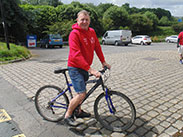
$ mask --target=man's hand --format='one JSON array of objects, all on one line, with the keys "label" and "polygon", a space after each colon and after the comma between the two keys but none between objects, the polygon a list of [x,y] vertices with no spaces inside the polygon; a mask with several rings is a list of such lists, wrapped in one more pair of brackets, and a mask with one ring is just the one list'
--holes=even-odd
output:
[{"label": "man's hand", "polygon": [[111,68],[111,65],[107,64],[109,63],[103,62],[102,64],[104,69],[104,65],[105,66],[109,69]]},{"label": "man's hand", "polygon": [[180,47],[178,43],[177,46],[178,49]]},{"label": "man's hand", "polygon": [[91,68],[88,70],[89,73],[93,75],[97,78],[98,78],[102,75],[101,74],[100,72],[95,70]]}]

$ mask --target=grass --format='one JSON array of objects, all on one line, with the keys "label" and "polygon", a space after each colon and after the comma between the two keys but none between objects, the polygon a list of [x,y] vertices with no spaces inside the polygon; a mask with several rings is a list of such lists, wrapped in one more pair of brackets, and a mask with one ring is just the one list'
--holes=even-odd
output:
[{"label": "grass", "polygon": [[8,50],[6,43],[2,42],[0,42],[0,62],[14,61],[15,60],[26,59],[30,57],[31,55],[30,51],[25,47],[17,45],[10,43],[10,50]]}]

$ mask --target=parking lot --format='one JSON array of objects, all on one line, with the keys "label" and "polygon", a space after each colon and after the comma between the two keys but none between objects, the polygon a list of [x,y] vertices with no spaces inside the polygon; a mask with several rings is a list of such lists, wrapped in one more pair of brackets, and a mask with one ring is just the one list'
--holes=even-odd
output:
[{"label": "parking lot", "polygon": [[[114,90],[119,91],[127,95],[135,105],[137,113],[137,118],[135,124],[127,131],[123,133],[113,133],[103,128],[93,117],[89,119],[78,119],[85,123],[71,130],[64,127],[64,125],[57,125],[57,136],[59,136],[59,129],[64,128],[64,136],[112,136],[114,137],[119,136],[140,137],[144,136],[149,137],[166,137],[181,134],[183,127],[183,81],[182,77],[183,71],[183,67],[179,62],[179,57],[176,49],[176,45],[171,43],[153,43],[149,46],[134,45],[124,46],[110,46],[108,45],[102,46],[107,62],[112,65],[111,74],[110,78],[106,83]],[[63,81],[62,76],[56,75],[53,72],[56,67],[67,67],[67,61],[68,47],[63,47],[63,49],[30,49],[34,56],[30,59],[26,61],[3,65],[0,66],[0,76],[26,95],[27,98],[32,98],[40,87],[47,84],[62,86]],[[48,137],[45,130],[40,130],[36,128],[32,128],[32,131],[28,130],[30,125],[27,121],[26,126],[21,121],[20,124],[16,114],[14,113],[16,122],[19,123],[19,126],[27,137],[39,137],[45,132],[44,137]],[[41,119],[35,111],[31,111],[35,117],[36,121],[38,121],[37,125],[48,130],[53,130],[53,128],[48,128],[50,123]],[[91,98],[82,107],[93,114],[93,104],[95,97],[101,92],[99,91],[92,95]],[[96,70],[101,68],[101,64],[95,56],[93,66]],[[32,110],[34,109],[34,105],[30,105]]]}]

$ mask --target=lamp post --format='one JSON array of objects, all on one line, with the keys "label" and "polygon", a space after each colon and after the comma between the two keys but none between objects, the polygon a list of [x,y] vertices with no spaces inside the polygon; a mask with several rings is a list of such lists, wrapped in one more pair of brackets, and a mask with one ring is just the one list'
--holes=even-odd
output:
[{"label": "lamp post", "polygon": [[3,4],[2,0],[0,0],[0,1],[1,15],[3,27],[4,29],[4,33],[5,39],[7,46],[8,50],[10,50],[9,42],[8,37],[8,33],[5,20],[3,12]]}]

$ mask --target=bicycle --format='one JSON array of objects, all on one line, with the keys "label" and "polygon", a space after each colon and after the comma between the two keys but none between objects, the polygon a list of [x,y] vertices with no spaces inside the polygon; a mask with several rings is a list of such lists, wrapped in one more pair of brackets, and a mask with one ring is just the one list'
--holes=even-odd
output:
[{"label": "bicycle", "polygon": [[[100,78],[92,80],[89,80],[85,83],[95,83],[93,87],[88,91],[85,98],[81,104],[101,85],[103,92],[96,99],[94,103],[94,114],[97,121],[107,129],[112,131],[119,132],[125,131],[131,127],[135,121],[136,117],[136,110],[131,100],[125,95],[123,93],[111,90],[105,85],[104,84],[106,80],[110,77],[104,74],[107,69],[105,66],[104,69],[100,71],[102,75],[106,76],[107,77],[100,76]],[[55,74],[59,74],[61,73],[64,75],[66,83],[66,88],[62,89],[56,86],[52,85],[46,85],[40,88],[37,92],[35,96],[35,105],[38,112],[44,119],[49,121],[56,122],[57,122],[63,119],[68,105],[69,103],[68,95],[65,94],[68,90],[70,94],[70,98],[74,98],[71,89],[72,83],[69,83],[66,72],[69,70],[66,68],[64,69],[58,69],[54,71]],[[79,107],[80,106],[78,106],[73,113],[75,113]]]}]

